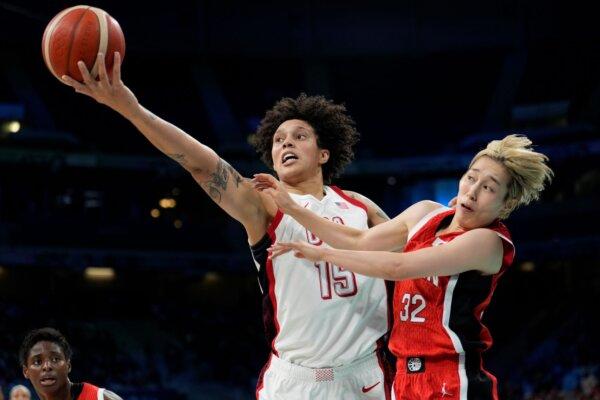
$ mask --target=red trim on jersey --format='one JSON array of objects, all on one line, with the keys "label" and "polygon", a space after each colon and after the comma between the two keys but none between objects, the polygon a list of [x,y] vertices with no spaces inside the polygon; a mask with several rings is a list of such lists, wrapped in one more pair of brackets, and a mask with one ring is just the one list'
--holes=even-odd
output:
[{"label": "red trim on jersey", "polygon": [[273,241],[275,237],[275,231],[278,226],[280,223],[284,215],[282,211],[278,209],[277,212],[270,225],[268,226],[267,231],[267,232]]},{"label": "red trim on jersey", "polygon": [[87,383],[83,383],[83,387],[82,391],[78,397],[77,400],[97,400],[98,396],[98,392],[99,388],[91,384]]},{"label": "red trim on jersey", "polygon": [[[277,301],[275,293],[275,285],[276,283],[274,275],[272,259],[268,258],[266,264],[266,270],[267,278],[269,281],[269,294],[273,307],[273,316],[275,329],[275,333],[271,345],[271,349],[276,356],[280,355],[275,348],[275,341],[280,330],[280,326],[277,317]],[[276,244],[276,236],[275,231],[282,219],[284,215],[281,210],[278,210],[273,220],[268,228],[268,233],[271,239],[272,244]]]},{"label": "red trim on jersey", "polygon": [[333,190],[340,196],[350,203],[356,206],[361,208],[368,214],[367,206],[365,204],[358,200],[349,196],[345,193],[339,187],[335,186],[331,186],[329,187]]},{"label": "red trim on jersey", "polygon": [[255,394],[256,396],[256,400],[260,399],[259,398],[259,394],[260,390],[264,387],[264,376],[270,365],[272,357],[272,355],[270,355],[268,360],[267,362],[261,371],[259,376],[256,390]]}]

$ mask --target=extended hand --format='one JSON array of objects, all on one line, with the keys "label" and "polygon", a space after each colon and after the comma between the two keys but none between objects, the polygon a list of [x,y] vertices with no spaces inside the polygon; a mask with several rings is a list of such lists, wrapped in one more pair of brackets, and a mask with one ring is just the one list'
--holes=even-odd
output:
[{"label": "extended hand", "polygon": [[98,54],[98,80],[93,79],[83,61],[79,61],[77,64],[83,78],[83,84],[68,76],[62,76],[62,80],[68,85],[74,88],[76,92],[84,94],[91,97],[100,103],[108,106],[127,117],[134,113],[138,105],[137,99],[131,90],[125,86],[121,79],[121,60],[119,52],[115,52],[111,79],[109,80],[105,64],[105,56],[101,53]]},{"label": "extended hand", "polygon": [[274,200],[277,205],[284,213],[289,214],[297,204],[291,197],[281,182],[269,174],[259,173],[261,174],[255,174],[252,180],[255,189],[268,195]]},{"label": "extended hand", "polygon": [[323,247],[317,246],[304,242],[278,242],[269,248],[269,258],[273,258],[293,250],[295,257],[300,258],[307,259],[314,262],[323,260]]}]

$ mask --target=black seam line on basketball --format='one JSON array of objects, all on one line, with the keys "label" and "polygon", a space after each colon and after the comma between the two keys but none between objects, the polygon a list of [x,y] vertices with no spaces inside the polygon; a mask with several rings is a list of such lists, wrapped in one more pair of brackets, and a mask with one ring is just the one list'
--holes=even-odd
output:
[{"label": "black seam line on basketball", "polygon": [[[71,57],[71,55],[75,33],[77,30],[81,22],[85,15],[90,9],[89,5],[81,15],[79,19],[75,25],[73,31],[72,29],[70,41],[69,50],[66,61],[67,61],[67,66],[66,71],[71,75],[70,67],[69,65],[69,61]],[[79,61],[78,59],[77,62]],[[82,77],[83,79],[83,74]]]}]

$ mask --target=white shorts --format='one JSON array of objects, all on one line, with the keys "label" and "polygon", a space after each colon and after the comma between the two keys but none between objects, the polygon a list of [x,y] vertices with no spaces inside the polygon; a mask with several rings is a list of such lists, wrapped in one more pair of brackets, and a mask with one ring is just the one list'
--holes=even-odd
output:
[{"label": "white shorts", "polygon": [[326,368],[316,369],[299,366],[280,359],[276,355],[271,355],[257,388],[256,395],[256,400],[367,400],[390,400],[391,376],[386,371],[386,363],[379,360],[378,352],[376,352],[349,365],[335,368]]}]

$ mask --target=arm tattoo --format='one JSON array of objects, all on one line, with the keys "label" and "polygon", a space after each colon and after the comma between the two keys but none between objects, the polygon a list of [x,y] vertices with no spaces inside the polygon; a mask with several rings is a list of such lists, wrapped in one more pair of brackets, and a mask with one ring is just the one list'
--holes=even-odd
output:
[{"label": "arm tattoo", "polygon": [[237,189],[243,180],[236,170],[223,160],[219,159],[216,170],[210,174],[210,180],[202,184],[203,187],[215,202],[220,203],[222,198],[222,192],[226,190],[230,174],[234,178],[233,181]]},{"label": "arm tattoo", "polygon": [[157,119],[156,114],[155,116],[152,112],[148,111],[147,112],[147,113],[151,120],[155,120]]},{"label": "arm tattoo", "polygon": [[166,155],[168,155],[168,156],[177,162],[181,165],[184,166],[186,165],[185,156],[184,154],[180,153],[171,153]]},{"label": "arm tattoo", "polygon": [[226,168],[234,179],[234,181],[237,189],[239,186],[239,185],[243,180],[243,179],[240,175],[232,166],[225,162],[224,163]]},{"label": "arm tattoo", "polygon": [[361,201],[364,203],[369,204],[375,211],[377,216],[381,218],[386,221],[390,220],[389,216],[378,206],[372,201],[364,196],[360,195],[356,193],[351,193],[350,196],[351,197]]}]

